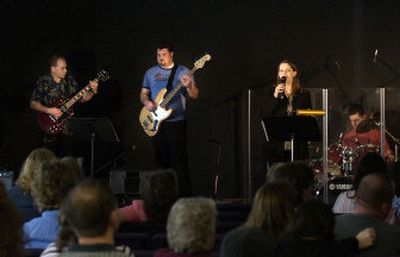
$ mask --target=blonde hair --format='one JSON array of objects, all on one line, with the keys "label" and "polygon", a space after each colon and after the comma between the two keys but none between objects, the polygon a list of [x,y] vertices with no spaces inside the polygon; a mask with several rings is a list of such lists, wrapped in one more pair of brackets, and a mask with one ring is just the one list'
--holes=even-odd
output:
[{"label": "blonde hair", "polygon": [[20,187],[24,193],[29,194],[31,191],[31,185],[33,178],[34,174],[40,167],[44,163],[56,157],[54,153],[50,150],[45,148],[37,148],[30,153],[24,162],[20,171],[19,177],[16,181],[16,185]]},{"label": "blonde hair", "polygon": [[211,251],[214,244],[216,225],[216,207],[214,201],[210,199],[199,197],[201,198],[184,198],[177,201],[172,207],[168,218],[167,227],[167,236],[169,247],[177,253],[185,253],[190,254]]}]

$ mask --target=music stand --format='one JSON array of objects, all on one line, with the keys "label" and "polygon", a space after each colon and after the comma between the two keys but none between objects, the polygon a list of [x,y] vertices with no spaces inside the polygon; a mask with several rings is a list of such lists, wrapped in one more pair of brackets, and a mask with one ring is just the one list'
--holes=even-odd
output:
[{"label": "music stand", "polygon": [[90,175],[93,179],[94,171],[94,145],[96,140],[102,142],[119,142],[119,138],[116,132],[110,119],[106,118],[73,118],[69,120],[69,127],[73,134],[74,139],[77,141],[90,142],[91,144],[91,156]]},{"label": "music stand", "polygon": [[267,117],[262,120],[262,124],[265,135],[267,142],[272,142],[291,141],[291,161],[294,162],[294,141],[321,141],[321,137],[318,126],[317,121],[314,117],[296,116],[288,116],[284,117]]}]

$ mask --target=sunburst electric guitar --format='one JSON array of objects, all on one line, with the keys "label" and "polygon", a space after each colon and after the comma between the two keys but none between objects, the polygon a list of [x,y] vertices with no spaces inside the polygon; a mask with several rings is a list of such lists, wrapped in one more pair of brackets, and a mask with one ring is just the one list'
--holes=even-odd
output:
[{"label": "sunburst electric guitar", "polygon": [[[48,134],[53,135],[60,134],[63,130],[64,126],[64,122],[68,119],[74,114],[72,110],[72,106],[79,100],[80,100],[85,93],[91,90],[90,85],[87,85],[70,99],[69,100],[59,99],[56,100],[54,106],[58,108],[63,112],[62,116],[58,118],[46,113],[40,112],[38,114],[38,122],[41,129]],[[101,70],[97,75],[94,81],[101,82],[107,81],[110,77],[107,71]]]},{"label": "sunburst electric guitar", "polygon": [[[155,136],[159,130],[160,124],[172,114],[173,110],[168,108],[168,105],[171,100],[177,93],[183,85],[180,83],[176,86],[165,96],[167,92],[166,88],[162,89],[157,95],[156,99],[154,101],[157,107],[154,111],[150,111],[143,107],[140,113],[139,118],[140,123],[144,130],[147,135],[151,137]],[[193,74],[197,70],[203,67],[205,63],[211,59],[211,57],[208,53],[194,63],[194,67],[187,74]]]}]

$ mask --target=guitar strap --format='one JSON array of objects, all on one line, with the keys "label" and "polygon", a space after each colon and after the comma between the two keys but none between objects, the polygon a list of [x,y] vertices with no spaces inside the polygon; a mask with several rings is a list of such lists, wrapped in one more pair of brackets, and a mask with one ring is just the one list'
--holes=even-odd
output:
[{"label": "guitar strap", "polygon": [[177,64],[174,64],[174,66],[171,71],[168,81],[166,86],[167,92],[170,92],[172,88],[172,83],[175,76],[176,71],[178,66]]}]

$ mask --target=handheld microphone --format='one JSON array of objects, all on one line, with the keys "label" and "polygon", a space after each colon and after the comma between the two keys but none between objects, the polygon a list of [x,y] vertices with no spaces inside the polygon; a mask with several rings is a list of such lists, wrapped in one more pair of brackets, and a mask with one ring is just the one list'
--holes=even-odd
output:
[{"label": "handheld microphone", "polygon": [[378,58],[378,49],[376,49],[374,53],[374,55],[373,62],[376,63]]},{"label": "handheld microphone", "polygon": [[[284,76],[282,76],[279,81],[279,85],[287,83],[286,82],[286,77]],[[284,92],[280,92],[278,95],[278,99],[284,99],[285,97]]]}]

